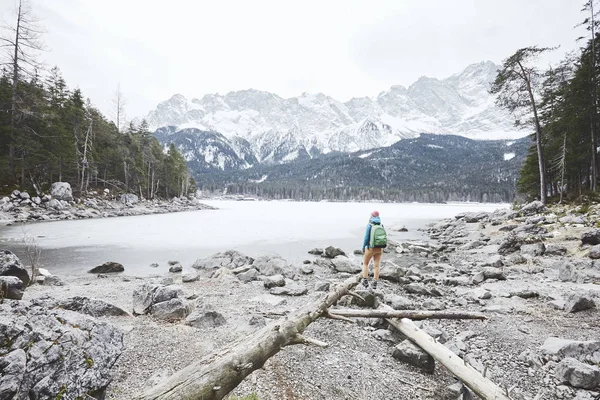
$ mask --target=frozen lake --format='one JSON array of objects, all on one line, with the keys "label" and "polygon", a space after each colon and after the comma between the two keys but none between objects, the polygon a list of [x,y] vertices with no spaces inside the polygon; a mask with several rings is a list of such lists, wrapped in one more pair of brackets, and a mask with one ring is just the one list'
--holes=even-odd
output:
[{"label": "frozen lake", "polygon": [[[312,248],[333,245],[349,253],[361,247],[365,228],[372,210],[378,210],[392,239],[419,239],[425,237],[418,229],[423,228],[429,223],[467,211],[492,211],[499,208],[507,208],[508,204],[424,204],[356,203],[264,201],[249,202],[227,201],[204,201],[220,209],[213,210],[142,216],[35,223],[0,228],[0,247],[12,250],[22,258],[21,240],[25,234],[35,237],[42,250],[42,265],[57,275],[81,274],[93,267],[107,261],[115,261],[123,264],[128,275],[162,274],[168,271],[167,260],[179,260],[187,270],[196,259],[229,249],[235,249],[252,256],[276,253],[293,262],[313,258],[306,252]],[[390,231],[404,226],[410,231],[402,234]],[[160,263],[160,268],[151,268],[150,263]]]}]

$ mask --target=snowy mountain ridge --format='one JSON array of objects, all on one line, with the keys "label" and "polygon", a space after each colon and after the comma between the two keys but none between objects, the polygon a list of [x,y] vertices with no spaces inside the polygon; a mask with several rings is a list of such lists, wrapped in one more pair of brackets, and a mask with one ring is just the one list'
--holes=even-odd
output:
[{"label": "snowy mountain ridge", "polygon": [[[306,94],[286,99],[272,93],[251,89],[221,94],[207,94],[200,99],[194,98],[190,100],[179,94],[161,103],[145,117],[151,128],[157,129],[169,126],[172,136],[183,130],[188,138],[192,132],[212,132],[220,134],[230,142],[230,148],[235,152],[241,140],[244,145],[239,157],[248,160],[248,146],[259,163],[278,163],[334,151],[351,152],[389,146],[401,139],[416,137],[422,133],[453,134],[473,139],[513,139],[525,136],[529,132],[517,130],[513,125],[514,120],[505,110],[498,108],[488,90],[496,75],[497,66],[491,61],[471,65],[461,72],[444,79],[422,77],[407,88],[395,85],[375,98],[366,97],[354,98],[346,102],[341,102],[323,94]],[[168,142],[168,135],[163,131],[160,138]]]}]

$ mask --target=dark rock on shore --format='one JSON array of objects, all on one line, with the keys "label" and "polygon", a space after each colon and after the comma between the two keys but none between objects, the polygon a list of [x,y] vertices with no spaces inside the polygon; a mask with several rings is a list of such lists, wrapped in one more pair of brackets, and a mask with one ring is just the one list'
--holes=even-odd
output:
[{"label": "dark rock on shore", "polygon": [[0,276],[0,299],[8,299],[21,300],[24,294],[24,290],[23,283],[20,279],[14,276]]},{"label": "dark rock on shore", "polygon": [[332,259],[338,256],[346,256],[346,253],[342,250],[340,248],[336,248],[332,246],[326,247],[323,253],[323,257]]},{"label": "dark rock on shore", "polygon": [[600,229],[596,229],[591,231],[583,233],[581,237],[581,240],[582,244],[586,245],[586,244],[595,246],[600,244]]},{"label": "dark rock on shore", "polygon": [[0,276],[13,276],[18,278],[23,284],[23,288],[27,287],[30,282],[30,278],[29,274],[22,264],[17,256],[11,252],[7,250],[0,250]]},{"label": "dark rock on shore", "polygon": [[95,267],[88,271],[90,273],[97,273],[101,274],[108,273],[116,273],[123,272],[124,268],[122,264],[115,262],[107,262],[99,266]]}]

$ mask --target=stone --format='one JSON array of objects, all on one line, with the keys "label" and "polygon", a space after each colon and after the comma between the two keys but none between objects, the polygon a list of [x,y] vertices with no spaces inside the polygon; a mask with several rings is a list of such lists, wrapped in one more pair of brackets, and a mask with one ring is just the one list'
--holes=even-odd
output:
[{"label": "stone", "polygon": [[126,205],[133,205],[139,202],[139,199],[137,195],[129,193],[125,194],[122,194],[120,197],[120,202]]},{"label": "stone", "polygon": [[293,271],[291,265],[287,261],[282,258],[278,256],[261,256],[254,260],[253,267],[256,268],[261,275],[269,276],[281,274],[288,276]]},{"label": "stone", "polygon": [[499,231],[508,232],[510,232],[517,228],[518,228],[519,225],[513,224],[508,224],[510,225],[501,226],[503,227],[499,228]]},{"label": "stone", "polygon": [[154,304],[167,301],[175,298],[183,296],[183,287],[176,285],[160,285],[155,287],[152,293],[152,303]]},{"label": "stone", "polygon": [[206,329],[213,328],[225,325],[227,322],[225,318],[221,313],[211,310],[207,311],[201,310],[197,310],[188,315],[185,321],[185,324],[199,329]]},{"label": "stone", "polygon": [[190,274],[186,274],[182,275],[182,282],[187,283],[198,281],[200,279],[200,275],[197,273],[188,273]]},{"label": "stone", "polygon": [[600,368],[583,363],[573,358],[566,358],[557,365],[555,372],[555,377],[562,383],[567,383],[576,388],[591,389],[595,389],[600,383]]},{"label": "stone", "polygon": [[262,327],[266,326],[266,322],[265,318],[261,316],[255,315],[256,316],[252,316],[249,321],[249,325],[252,326]]},{"label": "stone", "polygon": [[359,249],[360,250],[354,250],[353,253],[355,255],[359,255],[357,256],[364,255],[364,252],[363,251]]},{"label": "stone", "polygon": [[530,216],[544,212],[546,208],[542,202],[536,200],[523,206],[520,211],[520,214],[524,216]]},{"label": "stone", "polygon": [[123,332],[108,323],[98,321],[88,316],[76,312],[56,308],[50,309],[41,304],[36,304],[26,301],[14,302],[0,304],[0,343],[4,343],[0,361],[0,399],[52,399],[103,398],[107,386],[114,378],[114,366],[124,349]]},{"label": "stone", "polygon": [[548,337],[540,348],[541,353],[548,357],[561,359],[569,357],[577,359],[580,361],[596,364],[600,364],[600,340],[580,341],[573,340],[554,337]]},{"label": "stone", "polygon": [[115,262],[105,262],[105,263],[99,266],[95,267],[88,271],[90,273],[97,273],[101,274],[110,273],[116,273],[123,272],[124,268],[122,264]]},{"label": "stone", "polygon": [[159,264],[157,263],[153,263],[149,265],[151,266],[150,267],[154,268],[158,268],[159,266]]},{"label": "stone", "polygon": [[49,202],[52,198],[52,196],[48,194],[46,194],[42,196],[41,201],[44,203]]},{"label": "stone", "polygon": [[0,250],[0,276],[12,276],[16,277],[21,280],[23,284],[23,288],[26,288],[30,282],[30,278],[29,274],[16,255],[11,252],[7,250]]},{"label": "stone", "polygon": [[541,368],[544,364],[543,360],[542,360],[541,356],[534,351],[528,349],[521,352],[519,356],[518,357],[519,361],[523,362],[530,366],[530,367],[537,368]]},{"label": "stone", "polygon": [[309,251],[308,252],[308,253],[313,255],[317,255],[319,256],[323,254],[324,250],[319,248],[315,248]]},{"label": "stone", "polygon": [[435,361],[431,356],[407,339],[406,339],[395,347],[393,353],[393,357],[397,359],[419,368],[429,373],[433,373],[435,368]]},{"label": "stone", "polygon": [[566,254],[568,249],[564,246],[559,244],[548,244],[545,246],[545,250],[544,254],[548,256],[561,256]]},{"label": "stone", "polygon": [[282,287],[275,287],[270,289],[269,293],[273,295],[279,295],[300,296],[306,294],[308,291],[307,287],[304,284],[298,283],[289,286],[286,282],[286,286]]},{"label": "stone", "polygon": [[272,275],[274,276],[269,276],[265,278],[264,277],[263,283],[265,288],[269,289],[274,287],[278,287],[285,286],[285,279],[283,275]]},{"label": "stone", "polygon": [[69,202],[73,201],[72,189],[69,183],[65,182],[56,182],[51,185],[50,193],[53,199],[60,201],[65,201]]},{"label": "stone", "polygon": [[362,266],[354,262],[345,256],[335,256],[331,261],[334,269],[338,272],[345,272],[353,274],[362,271]]},{"label": "stone", "polygon": [[588,257],[595,260],[598,259],[600,259],[600,245],[594,245],[588,254]]},{"label": "stone", "polygon": [[74,311],[93,316],[93,317],[116,316],[129,316],[129,313],[122,309],[114,305],[98,299],[92,299],[80,296],[76,296],[65,300],[61,300],[57,302],[57,306],[63,309]]},{"label": "stone", "polygon": [[534,290],[526,289],[527,290],[522,290],[509,293],[511,297],[519,297],[525,299],[537,298],[539,297],[539,293],[538,292]]},{"label": "stone", "polygon": [[174,273],[178,273],[182,272],[183,268],[182,267],[180,263],[172,265],[169,268],[169,272]]},{"label": "stone", "polygon": [[332,259],[338,256],[346,256],[346,253],[342,250],[338,248],[332,247],[334,246],[330,246],[326,248],[325,249],[323,253],[323,257]]},{"label": "stone", "polygon": [[532,244],[525,244],[520,247],[521,254],[534,256],[534,257],[543,255],[545,252],[545,245],[542,243],[536,243]]},{"label": "stone", "polygon": [[498,268],[502,267],[503,265],[502,257],[499,255],[492,255],[491,257],[484,262],[482,266],[488,266]]},{"label": "stone", "polygon": [[406,269],[393,263],[389,262],[384,262],[380,271],[380,279],[386,280],[392,282],[399,282],[400,278],[404,277],[406,274]]},{"label": "stone", "polygon": [[565,224],[583,224],[587,223],[585,218],[581,216],[572,215],[568,215],[558,219],[559,222]]},{"label": "stone", "polygon": [[396,310],[411,310],[415,309],[413,302],[409,299],[405,297],[399,295],[391,294],[386,294],[384,297],[384,302],[391,305],[392,308]]},{"label": "stone", "polygon": [[34,204],[39,205],[43,202],[42,201],[40,197],[36,196],[31,199]]},{"label": "stone", "polygon": [[409,231],[406,227],[402,226],[404,227],[398,229],[397,231],[400,232],[407,232]]},{"label": "stone", "polygon": [[311,266],[307,265],[304,265],[300,267],[300,271],[301,273],[306,275],[311,274],[315,271],[314,270]]},{"label": "stone", "polygon": [[326,281],[320,281],[315,283],[314,290],[318,292],[326,292],[330,290],[330,283]]},{"label": "stone", "polygon": [[160,285],[145,283],[133,290],[133,313],[140,315],[147,314],[149,310],[153,303],[153,296],[154,292]]},{"label": "stone", "polygon": [[515,252],[520,250],[522,244],[523,244],[522,240],[515,235],[514,234],[510,234],[503,240],[498,249],[498,253],[502,255],[507,255]]},{"label": "stone", "polygon": [[489,214],[485,212],[468,212],[464,213],[463,219],[468,223],[475,223],[489,220]]},{"label": "stone", "polygon": [[564,307],[565,312],[572,313],[583,311],[596,308],[596,304],[592,298],[588,296],[579,294],[573,294],[566,300],[565,309]]},{"label": "stone", "polygon": [[259,271],[254,268],[252,268],[247,271],[243,273],[238,274],[237,277],[241,282],[247,283],[258,280],[259,278]]},{"label": "stone", "polygon": [[581,237],[581,241],[583,245],[587,245],[586,244],[594,246],[600,244],[600,229],[594,229],[594,230],[583,233]]},{"label": "stone", "polygon": [[404,285],[404,290],[408,293],[422,295],[428,296],[432,296],[433,294],[424,286],[420,284],[414,283],[412,283],[405,286]]},{"label": "stone", "polygon": [[150,314],[155,317],[162,320],[172,321],[182,319],[186,317],[190,312],[191,308],[189,304],[186,300],[179,298],[172,298],[172,299],[154,304],[150,307]]},{"label": "stone", "polygon": [[196,260],[196,262],[191,266],[196,269],[216,269],[223,268],[234,269],[246,265],[253,265],[254,259],[234,250],[229,250],[229,251],[218,253],[206,258]]},{"label": "stone", "polygon": [[175,260],[169,260],[168,263],[169,267],[170,266],[176,265],[181,263],[180,262]]},{"label": "stone", "polygon": [[508,265],[512,265],[523,264],[527,263],[527,259],[522,255],[517,253],[513,253],[506,257],[506,262]]},{"label": "stone", "polygon": [[441,301],[437,300],[425,300],[422,305],[424,309],[428,310],[437,311],[445,310],[446,309],[446,305]]},{"label": "stone", "polygon": [[0,276],[0,299],[6,299],[21,300],[24,294],[24,290],[23,283],[20,279],[14,276]]}]

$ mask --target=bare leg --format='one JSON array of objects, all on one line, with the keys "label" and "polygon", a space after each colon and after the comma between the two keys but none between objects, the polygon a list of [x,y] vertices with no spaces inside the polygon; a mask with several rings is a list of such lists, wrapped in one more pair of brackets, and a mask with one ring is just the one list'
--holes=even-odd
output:
[{"label": "bare leg", "polygon": [[374,254],[373,256],[374,262],[374,277],[375,281],[378,281],[379,280],[380,268],[380,263],[382,255],[382,251],[378,251],[380,252]]},{"label": "bare leg", "polygon": [[373,249],[365,249],[365,252],[363,262],[363,277],[364,279],[368,279],[369,272],[369,268],[368,267],[370,261],[373,256]]}]

